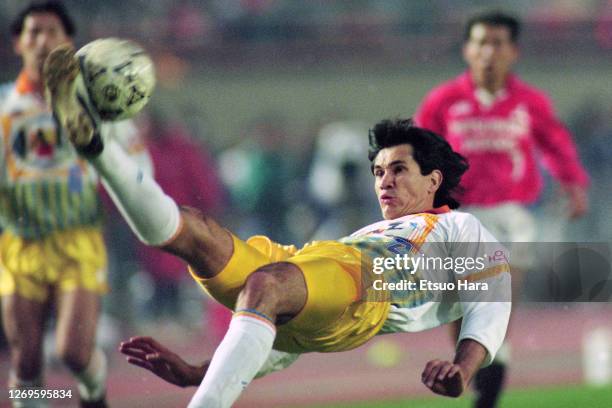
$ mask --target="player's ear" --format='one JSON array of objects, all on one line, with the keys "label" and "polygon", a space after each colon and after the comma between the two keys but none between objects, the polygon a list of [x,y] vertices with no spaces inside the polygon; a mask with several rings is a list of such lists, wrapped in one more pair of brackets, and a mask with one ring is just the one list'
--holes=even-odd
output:
[{"label": "player's ear", "polygon": [[468,49],[467,51],[468,42],[466,41],[464,41],[462,47],[462,57],[465,63],[468,63],[468,54],[467,56]]},{"label": "player's ear", "polygon": [[436,169],[429,174],[429,180],[430,184],[428,190],[429,193],[434,194],[439,189],[441,185],[443,180],[443,176],[441,171]]},{"label": "player's ear", "polygon": [[470,55],[471,51],[473,54],[473,50],[470,49],[470,42],[469,40],[465,40],[462,45],[462,54],[463,60],[466,64],[470,65],[470,59],[471,59]]},{"label": "player's ear", "polygon": [[520,50],[518,46],[518,44],[514,43],[512,45],[512,59],[511,61],[513,64],[517,61],[520,56]]}]

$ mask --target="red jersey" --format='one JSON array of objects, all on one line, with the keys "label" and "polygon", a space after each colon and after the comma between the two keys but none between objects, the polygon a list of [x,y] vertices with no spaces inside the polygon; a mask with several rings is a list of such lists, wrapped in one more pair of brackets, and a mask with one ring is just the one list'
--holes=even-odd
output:
[{"label": "red jersey", "polygon": [[462,179],[462,185],[465,190],[460,202],[467,205],[492,206],[507,202],[530,203],[537,199],[542,188],[542,178],[537,165],[536,156],[556,180],[565,185],[575,184],[584,186],[588,185],[588,176],[580,163],[570,134],[555,115],[550,99],[541,91],[523,82],[514,75],[510,75],[504,88],[488,101],[479,92],[469,73],[465,73],[437,87],[428,94],[415,115],[417,125],[431,130],[446,138],[454,150],[460,153],[468,159],[470,167]]}]

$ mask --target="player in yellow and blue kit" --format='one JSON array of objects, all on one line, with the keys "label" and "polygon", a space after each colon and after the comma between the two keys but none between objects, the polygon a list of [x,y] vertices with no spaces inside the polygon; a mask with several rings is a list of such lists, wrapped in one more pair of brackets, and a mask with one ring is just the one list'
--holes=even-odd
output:
[{"label": "player in yellow and blue kit", "polygon": [[[15,49],[23,61],[23,68],[16,81],[0,87],[0,226],[3,232],[0,241],[0,288],[4,328],[11,350],[11,365],[9,388],[42,387],[42,343],[45,320],[49,310],[56,310],[56,342],[58,354],[76,377],[83,406],[104,406],[106,363],[103,353],[94,344],[101,295],[107,291],[106,253],[101,230],[101,209],[97,195],[98,178],[93,168],[77,156],[65,133],[47,105],[43,93],[42,72],[44,61],[53,48],[63,43],[70,43],[75,30],[74,25],[63,6],[55,2],[30,4],[17,16],[12,26]],[[103,132],[109,137],[116,138],[129,153],[148,161],[146,152],[133,125],[128,122],[104,125]],[[34,400],[13,400],[14,406],[36,406],[41,402]]]}]

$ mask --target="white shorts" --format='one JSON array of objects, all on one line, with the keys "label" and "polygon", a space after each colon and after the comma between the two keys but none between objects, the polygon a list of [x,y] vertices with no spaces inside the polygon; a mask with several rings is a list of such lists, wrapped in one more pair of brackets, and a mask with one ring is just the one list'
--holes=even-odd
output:
[{"label": "white shorts", "polygon": [[[529,211],[524,207],[516,203],[508,203],[497,206],[491,207],[479,207],[473,206],[465,207],[461,207],[461,211],[467,212],[473,214],[496,239],[507,246],[511,255],[510,263],[514,266],[523,269],[528,269],[532,264],[533,253],[529,249],[535,241],[536,235],[536,223],[535,219]],[[511,245],[514,243],[528,243],[526,244]]]}]

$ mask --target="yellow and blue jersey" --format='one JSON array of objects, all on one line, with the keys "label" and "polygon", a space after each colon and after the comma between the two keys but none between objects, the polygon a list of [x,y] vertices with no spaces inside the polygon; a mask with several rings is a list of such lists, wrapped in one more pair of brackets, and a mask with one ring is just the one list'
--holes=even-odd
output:
[{"label": "yellow and blue jersey", "polygon": [[[29,239],[39,239],[53,232],[71,228],[93,226],[101,222],[101,210],[97,195],[98,178],[91,166],[80,159],[40,94],[34,89],[22,73],[17,81],[3,86],[0,93],[0,227],[16,235]],[[102,133],[125,139],[124,146],[138,135],[130,122],[103,124]]]}]

